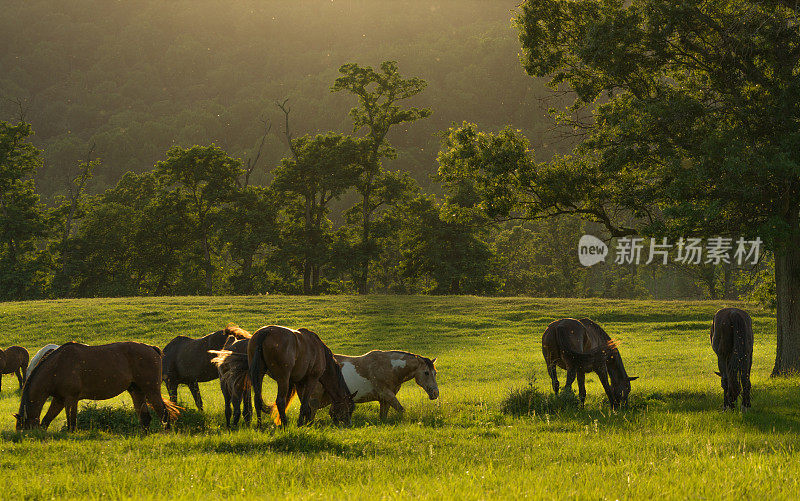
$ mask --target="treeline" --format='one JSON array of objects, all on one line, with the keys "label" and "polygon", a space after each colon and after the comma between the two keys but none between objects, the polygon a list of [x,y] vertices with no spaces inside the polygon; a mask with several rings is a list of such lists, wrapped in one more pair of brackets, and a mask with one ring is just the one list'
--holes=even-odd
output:
[{"label": "treeline", "polygon": [[[31,178],[42,165],[42,153],[29,142],[33,129],[26,122],[0,122],[0,296],[4,299],[153,295],[299,293],[406,293],[634,297],[736,297],[753,289],[747,281],[754,273],[708,266],[678,270],[665,267],[605,266],[588,269],[581,267],[574,251],[579,235],[602,230],[571,215],[524,222],[496,224],[481,207],[475,185],[464,178],[438,177],[440,196],[425,193],[407,172],[386,170],[384,162],[397,154],[388,138],[395,127],[414,127],[432,114],[430,109],[407,105],[426,87],[420,78],[402,78],[395,62],[386,62],[376,69],[352,64],[344,65],[330,90],[348,95],[356,105],[350,112],[355,136],[334,132],[294,136],[290,103],[276,103],[284,118],[281,130],[290,151],[273,170],[270,182],[259,186],[250,181],[261,151],[241,160],[215,145],[170,148],[151,171],[125,174],[115,186],[93,196],[85,190],[100,161],[89,154],[70,170],[68,193],[50,208],[42,203]],[[444,140],[438,159],[451,170],[459,161],[459,150]]]}]

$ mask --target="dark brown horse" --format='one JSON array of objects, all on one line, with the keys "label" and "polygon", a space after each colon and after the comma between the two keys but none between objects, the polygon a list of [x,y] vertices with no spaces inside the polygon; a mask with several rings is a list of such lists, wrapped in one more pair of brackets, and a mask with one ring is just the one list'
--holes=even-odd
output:
[{"label": "dark brown horse", "polygon": [[0,350],[0,391],[2,386],[2,375],[14,373],[17,377],[20,389],[23,387],[24,380],[29,360],[29,353],[25,348],[18,346],[12,346],[4,350]]},{"label": "dark brown horse", "polygon": [[[151,420],[148,404],[153,407],[167,427],[178,414],[178,408],[162,397],[160,392],[161,378],[161,353],[158,347],[132,342],[124,342],[93,346],[70,342],[45,355],[33,370],[24,384],[16,425],[17,431],[41,426],[46,429],[63,408],[66,412],[68,429],[74,431],[76,427],[78,401],[82,399],[101,400],[112,398],[126,391],[132,396],[134,408],[144,429],[148,427]],[[40,425],[39,417],[46,400],[52,396],[52,402]]]},{"label": "dark brown horse", "polygon": [[177,336],[166,345],[163,351],[162,374],[171,400],[177,402],[178,385],[183,384],[188,386],[198,409],[203,410],[203,404],[198,383],[210,381],[219,378],[218,368],[210,361],[214,356],[208,350],[221,350],[229,336],[233,336],[239,339],[249,339],[250,334],[235,325],[231,324],[223,330],[220,330],[198,339],[193,339],[186,336]]},{"label": "dark brown horse", "polygon": [[343,378],[341,370],[331,351],[314,332],[302,328],[297,331],[278,326],[267,326],[260,329],[253,335],[248,344],[249,374],[254,393],[254,403],[259,423],[264,406],[261,391],[264,373],[268,375],[277,382],[276,406],[280,425],[285,426],[286,420],[285,412],[291,396],[298,395],[301,402],[300,415],[298,419],[298,427],[313,421],[316,409],[311,396],[317,383],[321,384],[325,392],[332,402],[330,415],[335,424],[349,426],[354,407],[353,398]]},{"label": "dark brown horse", "polygon": [[754,339],[751,317],[743,310],[736,308],[723,308],[716,312],[713,318],[710,336],[712,347],[717,356],[719,371],[715,373],[721,378],[721,383],[724,393],[723,409],[735,409],[738,396],[741,390],[743,412],[747,411],[751,405],[750,395],[751,387],[750,377]]},{"label": "dark brown horse", "polygon": [[[252,416],[251,386],[248,374],[247,351],[248,339],[237,340],[231,335],[223,346],[223,350],[217,351],[212,350],[212,354],[217,355],[212,361],[218,368],[221,388],[225,402],[225,409],[226,427],[231,428],[231,416],[233,419],[233,426],[237,425],[242,414],[246,423],[250,423]],[[238,354],[238,357],[226,356],[232,353]],[[244,403],[244,409],[242,413],[242,403]]]},{"label": "dark brown horse", "polygon": [[[638,378],[628,376],[616,345],[602,328],[595,322],[587,318],[579,320],[567,318],[552,322],[547,328],[542,339],[542,349],[547,368],[552,382],[554,392],[559,393],[559,384],[556,373],[556,366],[567,370],[567,378],[564,386],[570,389],[577,376],[581,406],[585,401],[585,373],[594,371],[598,376],[609,399],[612,409],[618,409],[620,402],[626,406],[631,387],[630,382]],[[609,385],[608,375],[612,381]]]}]

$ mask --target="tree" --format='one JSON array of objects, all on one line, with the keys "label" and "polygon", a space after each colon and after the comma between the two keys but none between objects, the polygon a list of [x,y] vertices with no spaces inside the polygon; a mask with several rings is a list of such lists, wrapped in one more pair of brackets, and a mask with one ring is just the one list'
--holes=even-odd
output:
[{"label": "tree", "polygon": [[156,172],[163,180],[165,187],[172,190],[174,194],[186,200],[196,237],[202,245],[206,293],[210,295],[213,291],[213,280],[214,266],[212,260],[213,249],[211,245],[212,225],[215,215],[225,203],[230,202],[232,197],[237,191],[237,179],[244,171],[240,160],[232,158],[213,144],[209,146],[194,146],[187,149],[172,147],[167,153],[167,159],[156,163]]},{"label": "tree", "polygon": [[[517,16],[525,70],[535,77],[549,77],[552,87],[572,90],[576,99],[560,118],[575,131],[580,142],[571,155],[537,165],[515,150],[515,159],[523,162],[516,171],[512,162],[502,162],[499,183],[516,194],[509,208],[510,196],[495,196],[487,191],[487,203],[505,213],[521,208],[526,214],[539,214],[548,209],[576,213],[603,223],[614,236],[638,232],[654,234],[761,237],[774,252],[777,299],[777,349],[773,375],[800,371],[800,127],[800,34],[797,2],[736,0],[667,2],[656,0],[590,0],[579,2],[560,0],[525,1]],[[482,172],[499,167],[474,164],[471,171]],[[574,119],[581,110],[590,112],[591,120]]]},{"label": "tree", "polygon": [[256,259],[258,253],[267,247],[279,245],[279,209],[283,200],[271,188],[249,185],[236,193],[229,204],[225,205],[216,217],[215,225],[218,229],[217,236],[226,246],[231,258],[239,267],[239,271],[228,277],[235,294],[251,294],[255,291]]},{"label": "tree", "polygon": [[46,236],[46,212],[35,192],[33,182],[30,177],[41,164],[39,151],[26,140],[32,133],[31,126],[24,122],[13,124],[0,120],[0,297],[10,299],[19,299],[42,293],[36,276],[43,271],[37,246],[37,242]]},{"label": "tree", "polygon": [[357,97],[359,105],[349,111],[354,123],[354,132],[365,131],[366,151],[361,162],[360,178],[356,186],[362,198],[361,207],[361,271],[359,281],[359,294],[367,294],[369,290],[369,272],[370,262],[375,253],[371,225],[371,215],[377,207],[373,199],[376,188],[376,182],[382,171],[382,159],[395,157],[395,149],[387,142],[387,136],[393,126],[429,117],[431,113],[430,109],[413,107],[402,108],[399,103],[415,96],[424,90],[426,83],[418,78],[403,79],[399,74],[397,62],[386,61],[381,64],[380,69],[376,70],[369,66],[362,67],[354,63],[343,65],[338,71],[342,74],[335,82],[331,90],[335,92],[346,90]]}]

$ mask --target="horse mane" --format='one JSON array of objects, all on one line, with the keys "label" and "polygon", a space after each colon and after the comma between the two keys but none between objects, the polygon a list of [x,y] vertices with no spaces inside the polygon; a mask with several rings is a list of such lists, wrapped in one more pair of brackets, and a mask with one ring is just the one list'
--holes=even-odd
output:
[{"label": "horse mane", "polygon": [[309,334],[313,335],[323,348],[325,354],[326,364],[326,369],[331,368],[337,376],[339,381],[340,387],[344,388],[349,397],[350,394],[350,390],[345,381],[342,373],[341,368],[336,360],[332,351],[321,339],[316,333],[308,329],[301,328],[297,331],[305,334]]},{"label": "horse mane", "polygon": [[430,370],[435,370],[435,368],[432,360],[426,357],[416,354],[405,351],[399,350],[388,350],[387,353],[391,353],[409,356],[423,361]]},{"label": "horse mane", "polygon": [[64,346],[77,344],[79,343],[69,342],[59,346],[59,347],[44,354],[37,364],[32,370],[30,374],[25,379],[23,385],[20,402],[19,414],[23,420],[27,420],[27,401],[29,397],[31,381],[37,376],[45,362],[51,358],[55,353],[60,351]]},{"label": "horse mane", "polygon": [[252,336],[249,332],[241,328],[235,323],[229,323],[224,330],[224,333],[229,336],[233,336],[238,339],[248,339]]}]

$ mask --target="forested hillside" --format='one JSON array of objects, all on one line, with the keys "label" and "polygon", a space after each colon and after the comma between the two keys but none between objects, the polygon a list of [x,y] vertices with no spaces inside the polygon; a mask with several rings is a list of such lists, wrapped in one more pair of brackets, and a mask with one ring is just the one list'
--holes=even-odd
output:
[{"label": "forested hillside", "polygon": [[89,187],[93,193],[114,185],[126,171],[149,171],[171,145],[216,144],[235,157],[244,157],[259,144],[265,118],[273,123],[254,181],[261,182],[287,150],[280,128],[282,116],[273,103],[288,98],[292,111],[292,126],[297,134],[333,130],[350,133],[349,97],[329,92],[338,68],[347,62],[376,65],[385,60],[397,60],[404,73],[421,77],[429,85],[413,104],[432,108],[433,116],[410,129],[393,132],[390,140],[399,150],[399,158],[387,167],[410,171],[423,186],[429,185],[439,141],[435,134],[454,122],[468,120],[492,130],[510,124],[523,130],[543,156],[547,154],[550,122],[543,98],[553,96],[540,82],[526,75],[518,61],[519,43],[510,19],[517,0],[400,0],[391,2],[362,0],[182,0],[176,1],[138,0],[111,2],[104,0],[8,0],[0,12],[0,119],[17,118],[21,110],[34,129],[33,143],[44,150],[44,164],[36,174],[37,187],[46,199],[65,190],[64,171],[86,156],[90,146],[102,161]]}]

